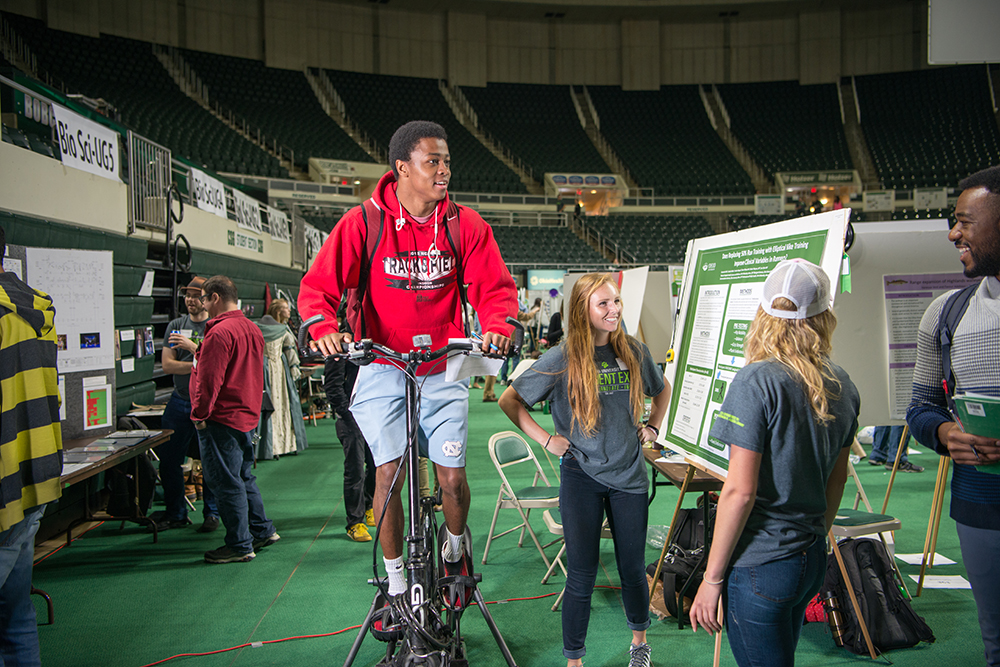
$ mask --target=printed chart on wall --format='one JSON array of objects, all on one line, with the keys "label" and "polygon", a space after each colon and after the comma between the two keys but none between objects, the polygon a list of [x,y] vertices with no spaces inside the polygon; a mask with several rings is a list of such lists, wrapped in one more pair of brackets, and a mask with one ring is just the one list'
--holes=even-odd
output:
[{"label": "printed chart on wall", "polygon": [[709,470],[724,476],[728,468],[728,445],[709,438],[708,433],[734,376],[744,363],[743,340],[757,311],[763,284],[769,272],[783,259],[801,258],[822,266],[834,285],[838,284],[843,252],[843,241],[851,210],[843,209],[821,214],[691,241],[687,250],[680,306],[674,337],[677,354],[674,366],[673,388],[664,437],[667,446]]},{"label": "printed chart on wall", "polygon": [[981,278],[967,278],[961,273],[936,273],[929,274],[883,275],[888,343],[889,402],[891,419],[905,419],[905,414],[911,398],[913,372],[916,360],[917,334],[920,321],[927,308],[936,297],[948,291],[963,288],[968,285],[980,282]]},{"label": "printed chart on wall", "polygon": [[56,312],[56,327],[58,334],[58,348],[57,367],[59,373],[109,369],[114,367],[114,328],[112,252],[40,248],[26,248],[26,263],[32,286],[51,295]]}]

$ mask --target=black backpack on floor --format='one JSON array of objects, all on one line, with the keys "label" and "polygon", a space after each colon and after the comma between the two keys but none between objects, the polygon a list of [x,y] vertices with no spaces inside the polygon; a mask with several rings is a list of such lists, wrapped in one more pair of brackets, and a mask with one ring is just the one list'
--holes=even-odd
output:
[{"label": "black backpack on floor", "polygon": [[[854,591],[871,636],[872,643],[878,653],[896,649],[912,647],[922,641],[934,643],[935,637],[923,618],[916,614],[895,576],[891,561],[882,542],[875,539],[843,539],[839,545],[851,587]],[[826,600],[832,593],[841,616],[839,638],[834,628],[834,639],[837,644],[858,655],[868,655],[868,649],[835,555],[831,553],[828,562],[826,579],[820,593],[821,599]]]},{"label": "black backpack on floor", "polygon": [[[679,595],[690,579],[694,579],[684,593],[686,598],[694,598],[702,581],[707,561],[705,550],[705,532],[704,511],[699,497],[699,507],[679,510],[676,520],[676,527],[661,569],[661,576],[664,604],[668,613],[676,618],[682,605],[678,601]],[[655,574],[657,561],[653,561],[645,568],[650,578]],[[710,522],[714,522],[716,505],[713,501],[710,506]]]}]

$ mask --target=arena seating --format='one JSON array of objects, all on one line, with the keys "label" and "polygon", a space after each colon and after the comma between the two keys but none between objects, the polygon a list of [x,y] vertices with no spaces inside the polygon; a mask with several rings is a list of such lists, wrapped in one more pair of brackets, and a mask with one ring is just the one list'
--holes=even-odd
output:
[{"label": "arena seating", "polygon": [[674,264],[683,262],[689,240],[712,235],[713,231],[705,218],[701,216],[657,216],[635,215],[613,215],[603,217],[591,216],[586,219],[587,224],[594,226],[602,235],[617,242],[625,250],[634,255],[637,263],[661,268],[669,264]]},{"label": "arena seating", "polygon": [[711,126],[696,86],[663,86],[657,91],[624,91],[616,86],[588,86],[588,91],[599,115],[602,133],[628,168],[633,178],[641,188],[653,188],[657,196],[694,195],[752,195],[755,190],[750,178]]},{"label": "arena seating", "polygon": [[274,157],[245,139],[181,92],[154,55],[149,43],[105,35],[98,39],[46,28],[42,22],[14,15],[3,15],[37,56],[40,68],[63,80],[69,92],[78,92],[92,98],[103,98],[117,108],[124,123],[142,135],[210,169],[262,176],[287,177],[287,172]]},{"label": "arena seating", "polygon": [[366,162],[375,161],[324,111],[303,73],[298,71],[265,67],[262,61],[184,50],[182,55],[209,89],[209,98],[217,100],[267,134],[294,151],[294,161],[297,168],[307,172],[309,157]]},{"label": "arena seating", "polygon": [[[494,235],[506,264],[516,264],[518,270],[529,268],[570,268],[576,266],[583,267],[608,264],[607,260],[566,227],[547,227],[492,224]],[[490,223],[489,213],[483,211],[484,218]]]},{"label": "arena seating", "polygon": [[439,123],[446,129],[453,170],[450,190],[461,192],[482,192],[526,194],[527,190],[518,175],[497,158],[457,120],[438,87],[437,80],[408,77],[366,74],[329,70],[325,71],[344,103],[351,119],[378,142],[381,148],[387,151],[392,134],[403,124],[413,119],[428,119]]},{"label": "arena seating", "polygon": [[904,209],[898,209],[892,212],[891,220],[924,220],[945,219],[949,221],[949,225],[955,221],[952,219],[953,209],[944,208],[946,209],[928,209],[924,210]]},{"label": "arena seating", "polygon": [[567,86],[527,84],[491,83],[484,88],[462,86],[462,91],[478,115],[480,126],[531,167],[535,179],[541,181],[545,173],[612,173],[581,126]]},{"label": "arena seating", "polygon": [[908,189],[913,187],[956,186],[959,180],[974,172],[1000,163],[1000,136],[989,91],[987,69],[982,66],[959,66],[916,71],[855,77],[857,94],[861,110],[861,124],[883,187],[894,189]]},{"label": "arena seating", "polygon": [[834,84],[802,85],[795,81],[719,85],[718,89],[731,119],[731,130],[773,182],[775,172],[784,171],[836,170],[853,168],[841,120],[837,89]]}]

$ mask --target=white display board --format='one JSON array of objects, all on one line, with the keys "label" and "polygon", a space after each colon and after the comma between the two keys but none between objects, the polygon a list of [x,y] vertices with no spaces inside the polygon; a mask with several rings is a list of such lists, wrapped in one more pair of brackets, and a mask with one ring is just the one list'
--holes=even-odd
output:
[{"label": "white display board", "polygon": [[59,373],[114,369],[113,253],[109,251],[92,251],[28,247],[26,251],[26,266],[31,286],[50,295],[55,306],[59,349],[57,367]]},{"label": "white display board", "polygon": [[923,274],[952,274],[963,271],[957,251],[948,239],[948,221],[932,220],[854,223],[855,239],[850,252],[853,288],[851,293],[838,295],[836,311],[839,325],[834,333],[832,359],[846,370],[859,389],[861,400],[860,425],[902,424],[903,420],[890,418],[889,389],[889,340],[884,287],[884,276]]}]

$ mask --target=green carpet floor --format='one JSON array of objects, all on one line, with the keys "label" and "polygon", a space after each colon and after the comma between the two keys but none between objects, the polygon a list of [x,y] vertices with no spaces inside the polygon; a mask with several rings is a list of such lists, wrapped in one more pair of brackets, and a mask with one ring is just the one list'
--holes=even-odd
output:
[{"label": "green carpet floor", "polygon": [[[38,628],[45,667],[138,667],[180,654],[219,651],[250,643],[255,645],[202,657],[178,657],[165,664],[192,667],[280,665],[341,665],[371,600],[372,544],[352,543],[346,536],[342,497],[342,453],[331,421],[323,421],[307,428],[311,447],[301,454],[258,464],[257,473],[267,512],[283,538],[247,564],[207,565],[202,560],[203,551],[222,545],[222,532],[202,536],[191,528],[164,532],[156,545],[145,530],[133,524],[104,523],[35,566],[34,584],[52,594],[56,607],[55,624]],[[495,404],[480,402],[481,392],[473,389],[470,411],[470,449],[466,468],[473,494],[470,522],[484,596],[497,623],[520,667],[562,666],[560,615],[549,610],[565,579],[560,575],[541,586],[544,564],[531,544],[519,549],[513,534],[493,543],[488,565],[479,565],[500,481],[485,447],[490,434],[512,427]],[[937,643],[891,653],[892,663],[900,667],[984,663],[972,593],[968,590],[926,590],[913,604],[935,632]],[[619,598],[612,543],[602,542],[603,569],[595,592],[587,646],[587,666],[626,665],[629,636]],[[922,551],[938,457],[926,452],[911,459],[928,468],[923,474],[899,474],[888,509],[904,522],[896,537],[898,553]],[[671,620],[654,623],[649,632],[655,665],[711,665],[713,643],[707,634],[679,630]],[[826,624],[808,624],[803,630],[797,654],[798,665],[844,665],[870,662],[834,646]],[[480,613],[472,608],[462,619],[471,665],[482,667],[504,664]],[[934,574],[964,574],[955,528],[945,510],[937,550],[959,564],[934,567]],[[889,474],[862,461],[857,470],[876,510],[881,506]],[[678,493],[672,488],[660,488],[651,510],[651,524],[667,524]],[[384,645],[368,636],[354,665],[373,666],[384,652]],[[531,518],[540,538],[548,537],[540,514]],[[501,527],[514,526],[513,511],[501,512]],[[735,664],[724,640],[722,665]],[[918,573],[918,566],[901,565],[904,575]],[[269,641],[339,632],[334,636]],[[653,561],[659,552],[647,548],[646,561]],[[44,620],[44,606],[36,601],[40,620]],[[549,417],[536,412],[536,418],[551,425]],[[541,599],[503,601],[548,595]]]}]

